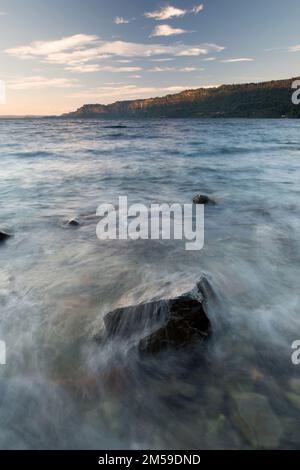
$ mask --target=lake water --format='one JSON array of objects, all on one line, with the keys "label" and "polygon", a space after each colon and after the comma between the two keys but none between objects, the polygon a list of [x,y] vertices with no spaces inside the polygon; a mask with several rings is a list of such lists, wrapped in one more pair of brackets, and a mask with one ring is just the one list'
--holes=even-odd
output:
[{"label": "lake water", "polygon": [[[300,448],[300,368],[291,363],[291,344],[300,337],[300,122],[295,120],[166,120],[113,122],[92,120],[2,119],[0,123],[0,227],[13,232],[13,237],[0,247],[0,339],[7,343],[7,366],[0,366],[0,449],[125,449]],[[208,312],[214,333],[205,350],[193,350],[193,361],[186,351],[173,351],[144,360],[127,352],[126,343],[113,342],[104,348],[92,338],[101,330],[104,315],[115,308],[168,297],[190,291],[203,274],[209,281],[215,294],[208,300]],[[92,217],[100,203],[117,203],[119,195],[127,195],[131,203],[189,203],[198,193],[211,195],[218,204],[205,206],[205,246],[200,252],[186,252],[183,241],[99,241],[96,236],[96,219]],[[80,227],[66,227],[64,222],[73,217],[80,219]]]}]

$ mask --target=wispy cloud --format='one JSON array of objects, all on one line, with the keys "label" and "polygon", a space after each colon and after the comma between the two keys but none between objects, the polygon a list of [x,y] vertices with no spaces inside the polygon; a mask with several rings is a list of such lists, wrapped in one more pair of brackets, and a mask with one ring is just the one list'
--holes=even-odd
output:
[{"label": "wispy cloud", "polygon": [[109,103],[115,100],[125,99],[123,98],[130,99],[145,98],[151,96],[162,96],[168,94],[177,93],[187,89],[197,88],[193,86],[188,87],[187,85],[180,86],[158,87],[146,87],[135,85],[124,85],[122,86],[105,86],[94,89],[73,93],[68,96],[69,98],[76,99],[80,99],[84,100],[89,99],[93,100],[95,102],[101,102],[105,104]]},{"label": "wispy cloud", "polygon": [[8,84],[8,88],[15,90],[26,90],[35,89],[56,88],[70,88],[79,87],[78,81],[74,79],[58,78],[49,78],[41,76],[29,76],[31,77],[26,77],[15,80],[10,81]]},{"label": "wispy cloud", "polygon": [[114,23],[118,25],[124,24],[128,24],[130,21],[130,20],[123,18],[125,17],[118,16],[114,18]]},{"label": "wispy cloud", "polygon": [[8,49],[6,53],[12,56],[22,59],[38,59],[43,62],[55,64],[60,64],[71,70],[81,72],[79,67],[88,64],[90,67],[85,69],[90,72],[100,70],[95,62],[109,58],[119,60],[127,60],[135,58],[150,58],[158,56],[179,57],[200,56],[223,51],[226,47],[215,44],[205,44],[187,45],[180,43],[167,45],[161,44],[148,44],[120,41],[104,41],[93,35],[76,34],[76,35],[52,41],[37,41],[25,46],[21,46]]},{"label": "wispy cloud", "polygon": [[151,69],[148,71],[153,72],[190,72],[201,71],[205,70],[203,68],[191,67],[155,67]]},{"label": "wispy cloud", "polygon": [[78,65],[67,67],[67,70],[72,72],[79,73],[101,72],[118,73],[130,73],[135,72],[142,71],[142,67],[119,67],[106,65],[92,64],[80,64],[82,65]]},{"label": "wispy cloud", "polygon": [[143,15],[147,18],[152,19],[159,21],[162,21],[175,18],[182,17],[190,13],[195,14],[197,14],[202,11],[204,7],[203,4],[199,4],[201,5],[196,5],[191,9],[184,9],[176,7],[169,5],[158,10],[151,12],[147,12]]},{"label": "wispy cloud", "polygon": [[152,61],[157,62],[167,62],[172,61],[174,60],[173,56],[172,58],[168,57],[169,58],[157,58],[151,59]]},{"label": "wispy cloud", "polygon": [[173,28],[172,26],[165,24],[157,26],[156,26],[152,33],[151,33],[150,37],[155,37],[168,36],[179,35],[187,33],[191,32],[190,31],[180,28]]},{"label": "wispy cloud", "polygon": [[252,62],[255,60],[252,58],[232,58],[230,59],[225,59],[220,61],[223,63],[231,63],[248,62]]},{"label": "wispy cloud", "polygon": [[275,52],[282,51],[295,52],[299,52],[300,50],[300,44],[296,45],[295,45],[287,47],[280,47],[268,48],[264,49],[264,52]]},{"label": "wispy cloud", "polygon": [[204,5],[202,4],[198,5],[197,5],[192,8],[191,13],[197,14],[201,12],[204,8]]},{"label": "wispy cloud", "polygon": [[77,34],[69,37],[65,37],[61,39],[52,41],[37,41],[33,42],[28,46],[23,46],[7,49],[6,52],[11,55],[19,57],[25,59],[32,58],[38,56],[46,56],[48,57],[52,54],[58,53],[69,50],[81,50],[84,46],[93,44],[98,38],[94,35]]},{"label": "wispy cloud", "polygon": [[288,51],[289,50],[291,52],[299,52],[300,50],[300,44],[298,45],[297,45],[289,47]]}]

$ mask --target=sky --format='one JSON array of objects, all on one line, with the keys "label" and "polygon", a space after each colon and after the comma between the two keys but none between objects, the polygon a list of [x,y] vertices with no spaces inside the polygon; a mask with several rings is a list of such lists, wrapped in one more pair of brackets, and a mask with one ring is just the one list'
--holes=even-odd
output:
[{"label": "sky", "polygon": [[[300,0],[175,0],[169,2],[150,0],[0,0],[0,115],[51,115],[72,111],[86,103],[98,103],[107,104],[115,101],[160,96],[192,88],[216,86],[223,84],[252,82],[300,76]],[[5,83],[6,99],[1,105],[1,92]]]}]

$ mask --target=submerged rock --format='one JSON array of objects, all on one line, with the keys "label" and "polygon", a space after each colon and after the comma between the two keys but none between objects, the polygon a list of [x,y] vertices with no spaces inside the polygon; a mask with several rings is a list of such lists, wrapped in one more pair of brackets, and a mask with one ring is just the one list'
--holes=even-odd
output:
[{"label": "submerged rock", "polygon": [[286,397],[291,404],[299,411],[300,411],[300,395],[296,394],[298,393],[289,392],[287,394],[286,392]]},{"label": "submerged rock", "polygon": [[293,393],[298,394],[300,395],[300,379],[296,378],[293,378],[288,381],[289,388],[292,390]]},{"label": "submerged rock", "polygon": [[274,413],[271,408],[267,397],[256,393],[241,392],[232,394],[232,402],[233,420],[236,426],[244,437],[246,438],[253,447],[263,449],[270,449],[278,447],[282,433],[282,428],[279,420]]},{"label": "submerged rock", "polygon": [[166,300],[156,301],[131,307],[123,308],[118,309],[107,314],[104,319],[104,329],[101,334],[97,337],[98,340],[107,341],[113,339],[127,340],[136,347],[140,353],[144,353],[154,354],[170,348],[181,348],[190,344],[195,340],[205,341],[211,333],[211,324],[206,314],[204,305],[205,299],[202,287],[202,282],[200,282],[193,291],[176,298]]},{"label": "submerged rock", "polygon": [[284,439],[289,443],[295,444],[299,447],[300,439],[300,431],[299,422],[297,418],[293,418],[287,417],[282,419],[284,430]]},{"label": "submerged rock", "polygon": [[8,233],[2,230],[0,230],[0,242],[3,242],[8,239],[11,238],[11,235]]},{"label": "submerged rock", "polygon": [[211,204],[215,204],[215,202],[207,196],[205,195],[198,195],[193,198],[193,203],[197,205],[205,205],[210,203]]}]

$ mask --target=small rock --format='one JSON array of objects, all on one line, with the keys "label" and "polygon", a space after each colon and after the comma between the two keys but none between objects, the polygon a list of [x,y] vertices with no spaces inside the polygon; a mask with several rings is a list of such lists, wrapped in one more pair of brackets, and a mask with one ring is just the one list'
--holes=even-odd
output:
[{"label": "small rock", "polygon": [[76,219],[70,219],[67,223],[68,227],[69,226],[77,227],[80,226],[80,222]]},{"label": "small rock", "polygon": [[100,406],[100,410],[101,418],[105,420],[107,425],[110,430],[114,432],[118,432],[121,430],[123,421],[122,420],[122,408],[121,403],[112,399],[102,400]]},{"label": "small rock", "polygon": [[282,433],[281,423],[272,410],[268,400],[265,396],[254,393],[243,392],[241,393],[234,393],[231,398],[232,399],[233,421],[241,433],[250,443],[253,447],[263,449],[270,449],[278,447]]},{"label": "small rock", "polygon": [[224,397],[224,391],[219,388],[211,386],[207,386],[204,390],[204,398],[207,405],[206,409],[206,413],[213,416],[217,414],[221,411],[223,407]]},{"label": "small rock", "polygon": [[290,389],[295,393],[300,395],[300,379],[294,378],[293,378],[289,380],[288,384]]},{"label": "small rock", "polygon": [[287,442],[293,444],[297,444],[299,447],[300,441],[300,433],[299,422],[297,419],[289,418],[291,417],[287,417],[282,420],[284,428],[284,438]]},{"label": "small rock", "polygon": [[262,381],[264,377],[263,374],[256,368],[254,367],[250,369],[250,376],[251,380],[255,383],[261,382]]},{"label": "small rock", "polygon": [[215,204],[213,203],[215,202],[211,200],[208,196],[204,195],[198,195],[193,198],[193,203],[197,205],[205,205],[211,203]]},{"label": "small rock", "polygon": [[300,395],[293,393],[288,392],[290,393],[286,393],[286,397],[291,404],[299,411],[300,411]]},{"label": "small rock", "polygon": [[238,449],[241,447],[241,443],[239,437],[228,421],[222,413],[217,419],[210,419],[206,420],[206,437],[209,448],[218,449]]},{"label": "small rock", "polygon": [[11,235],[4,231],[0,230],[0,242],[4,242],[6,240],[11,237]]},{"label": "small rock", "polygon": [[193,399],[197,397],[198,393],[197,388],[191,384],[178,380],[176,380],[169,382],[165,382],[165,383],[161,381],[151,385],[153,391],[154,388],[155,393],[160,397],[165,398],[169,398],[173,396],[180,395],[188,399]]}]

